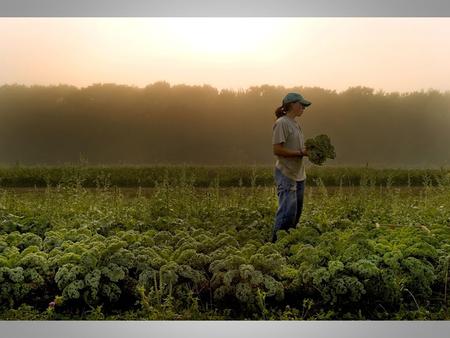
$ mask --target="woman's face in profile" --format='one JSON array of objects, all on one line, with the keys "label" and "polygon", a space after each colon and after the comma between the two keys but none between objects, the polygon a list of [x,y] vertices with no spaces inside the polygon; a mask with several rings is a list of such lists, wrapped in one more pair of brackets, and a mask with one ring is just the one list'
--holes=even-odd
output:
[{"label": "woman's face in profile", "polygon": [[300,117],[303,113],[305,109],[305,107],[299,102],[295,102],[292,106],[293,109],[295,113],[295,115]]}]

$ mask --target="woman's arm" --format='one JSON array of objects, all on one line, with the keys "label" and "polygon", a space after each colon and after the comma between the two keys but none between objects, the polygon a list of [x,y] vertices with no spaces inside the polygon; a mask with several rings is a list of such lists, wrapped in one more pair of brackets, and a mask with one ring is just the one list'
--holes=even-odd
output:
[{"label": "woman's arm", "polygon": [[273,147],[273,151],[274,155],[288,157],[298,157],[307,156],[307,152],[306,149],[298,150],[293,150],[283,147],[283,143],[278,143],[280,144],[274,144]]}]

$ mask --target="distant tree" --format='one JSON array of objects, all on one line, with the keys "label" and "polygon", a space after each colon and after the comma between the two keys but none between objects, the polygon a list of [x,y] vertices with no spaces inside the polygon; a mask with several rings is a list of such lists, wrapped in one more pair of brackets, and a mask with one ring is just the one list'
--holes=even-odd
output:
[{"label": "distant tree", "polygon": [[239,90],[219,90],[209,85],[193,86],[182,84],[172,86],[168,82],[160,81],[141,88],[110,83],[99,83],[83,88],[68,85],[44,86],[4,85],[0,87],[0,163],[12,164],[18,161],[23,164],[78,162],[81,153],[92,163],[121,163],[144,164],[167,163],[218,164],[272,164],[271,135],[275,108],[279,106],[282,98],[288,91],[299,91],[313,103],[299,120],[307,138],[327,133],[336,149],[337,157],[331,164],[350,165],[377,164],[387,166],[407,166],[450,165],[450,93],[432,90],[407,93],[389,92],[360,86],[349,88],[341,93],[323,88],[299,86],[288,88],[266,84]]}]

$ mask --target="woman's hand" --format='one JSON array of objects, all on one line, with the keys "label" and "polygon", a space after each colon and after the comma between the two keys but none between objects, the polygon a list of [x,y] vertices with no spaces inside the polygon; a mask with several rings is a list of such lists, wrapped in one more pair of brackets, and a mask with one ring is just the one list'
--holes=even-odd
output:
[{"label": "woman's hand", "polygon": [[308,154],[306,148],[301,149],[297,150],[293,150],[283,147],[283,143],[279,143],[281,144],[274,144],[273,147],[273,151],[274,155],[286,157],[299,157],[308,156]]}]

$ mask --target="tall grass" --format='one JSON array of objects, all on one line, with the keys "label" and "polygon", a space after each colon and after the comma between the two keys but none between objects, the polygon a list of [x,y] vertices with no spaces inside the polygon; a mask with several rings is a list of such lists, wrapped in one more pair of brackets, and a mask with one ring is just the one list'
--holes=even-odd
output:
[{"label": "tall grass", "polygon": [[[173,185],[182,185],[184,181],[189,181],[194,187],[209,187],[215,181],[220,187],[257,186],[273,186],[273,167],[261,166],[171,166],[89,166],[81,163],[80,165],[49,166],[20,166],[0,167],[0,187],[41,187],[76,184],[86,187],[102,187],[107,186],[130,187],[156,187],[158,183],[165,179]],[[450,171],[446,169],[380,169],[368,168],[322,167],[312,166],[307,168],[307,183],[314,186],[319,180],[321,185],[330,186],[386,185],[393,186],[437,186],[441,182],[450,181]]]}]

